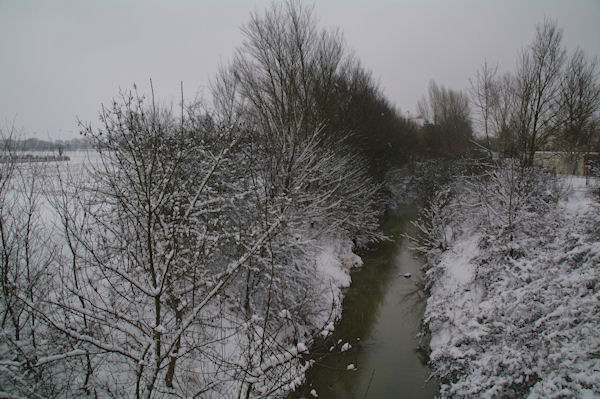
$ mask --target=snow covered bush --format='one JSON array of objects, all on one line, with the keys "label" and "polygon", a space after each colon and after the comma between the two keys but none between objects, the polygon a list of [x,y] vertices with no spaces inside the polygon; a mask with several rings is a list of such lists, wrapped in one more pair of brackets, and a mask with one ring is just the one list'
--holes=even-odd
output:
[{"label": "snow covered bush", "polygon": [[[86,135],[94,140],[100,152],[98,161],[90,163],[86,180],[63,175],[52,195],[64,240],[64,249],[51,267],[55,284],[46,296],[31,298],[19,297],[17,303],[26,304],[27,314],[40,318],[55,335],[63,337],[64,347],[56,347],[53,353],[54,380],[58,375],[60,359],[71,376],[65,379],[73,384],[68,393],[92,393],[101,396],[152,397],[199,394],[233,397],[244,383],[246,364],[240,359],[245,312],[255,310],[247,316],[253,318],[266,311],[263,319],[273,324],[278,312],[269,313],[263,290],[248,284],[242,297],[237,290],[246,280],[243,272],[255,269],[265,276],[266,265],[274,266],[273,246],[280,251],[276,237],[283,229],[283,216],[288,205],[280,209],[265,200],[261,185],[247,173],[251,166],[237,149],[240,139],[234,126],[215,126],[208,117],[200,117],[194,108],[179,116],[153,102],[147,106],[144,98],[133,91],[125,94],[101,112],[101,129],[84,128]],[[262,334],[258,345],[278,354],[285,349],[273,337]],[[291,287],[310,292],[310,285],[290,279]],[[288,378],[298,379],[297,366]],[[299,361],[301,354],[297,353],[288,362]],[[258,305],[256,309],[249,308],[249,299]],[[303,275],[314,277],[303,268]]]},{"label": "snow covered bush", "polygon": [[[247,199],[253,191],[248,181],[229,175],[226,166],[236,139],[230,130],[207,131],[188,115],[174,116],[169,110],[155,104],[145,105],[143,97],[130,91],[101,112],[101,128],[96,131],[88,127],[83,131],[95,142],[100,152],[100,161],[90,165],[90,181],[76,190],[64,189],[62,193],[69,196],[58,209],[68,249],[58,265],[61,284],[53,295],[30,306],[45,317],[49,324],[75,342],[87,358],[85,388],[100,395],[151,397],[172,392],[191,395],[222,382],[223,376],[214,373],[198,379],[198,372],[219,368],[218,360],[210,359],[211,348],[206,343],[219,341],[218,331],[210,326],[222,319],[218,307],[222,290],[252,254],[262,248],[269,236],[278,228],[280,220],[275,217],[264,225],[257,219],[248,220]],[[42,304],[54,310],[46,312],[39,308]]]},{"label": "snow covered bush", "polygon": [[[523,169],[509,162],[475,178],[459,179],[453,187],[454,194],[448,206],[453,208],[445,227],[453,232],[445,251],[431,249],[425,251],[429,259],[427,276],[430,292],[425,315],[425,325],[431,334],[431,361],[434,375],[441,380],[442,397],[580,397],[600,394],[600,362],[597,355],[600,344],[600,334],[596,328],[600,321],[600,291],[597,282],[600,278],[600,249],[597,226],[600,222],[599,208],[588,198],[581,180],[574,179],[570,188],[561,183],[557,184],[554,177],[536,169]],[[569,198],[560,201],[561,193]]]}]

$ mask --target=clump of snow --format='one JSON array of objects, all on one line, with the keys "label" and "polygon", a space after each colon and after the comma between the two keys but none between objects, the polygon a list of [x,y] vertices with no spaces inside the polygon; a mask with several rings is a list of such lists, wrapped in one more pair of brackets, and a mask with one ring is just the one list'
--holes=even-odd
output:
[{"label": "clump of snow", "polygon": [[357,369],[355,365],[354,364],[351,364],[347,365],[346,369],[350,371],[355,371]]},{"label": "clump of snow", "polygon": [[337,287],[348,287],[351,282],[350,273],[351,266],[343,261],[349,254],[342,251],[342,246],[338,243],[335,242],[324,245],[321,251],[317,256],[317,267],[325,279],[325,282],[333,285]]},{"label": "clump of snow", "polygon": [[320,333],[320,335],[324,338],[326,338],[333,333],[334,329],[334,325],[333,322],[329,322],[325,327]]},{"label": "clump of snow", "polygon": [[352,346],[348,343],[344,343],[341,348],[340,351],[343,352],[348,351],[351,347]]},{"label": "clump of snow", "polygon": [[330,332],[333,332],[334,330],[334,326],[333,322],[329,322],[325,327],[325,331],[326,330]]},{"label": "clump of snow", "polygon": [[334,329],[334,325],[332,321],[338,319],[341,315],[341,306],[343,295],[342,289],[350,286],[351,282],[351,278],[350,274],[352,269],[363,265],[362,259],[352,251],[353,244],[350,239],[338,237],[331,237],[323,241],[316,256],[316,263],[315,267],[319,286],[315,288],[321,293],[322,307],[323,311],[313,316],[311,321],[313,325],[326,325],[320,332],[320,335],[325,338],[331,334]]},{"label": "clump of snow", "polygon": [[297,349],[299,353],[303,353],[308,352],[308,348],[307,347],[304,343],[300,342],[297,345]]},{"label": "clump of snow", "polygon": [[310,392],[311,396],[314,396],[312,397],[317,398],[319,396],[316,391],[317,390],[313,389]]}]

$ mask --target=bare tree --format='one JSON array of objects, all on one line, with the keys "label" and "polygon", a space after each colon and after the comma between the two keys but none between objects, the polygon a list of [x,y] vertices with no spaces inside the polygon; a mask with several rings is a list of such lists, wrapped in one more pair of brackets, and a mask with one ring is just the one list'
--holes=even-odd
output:
[{"label": "bare tree", "polygon": [[[362,198],[366,216],[370,215],[377,193],[376,189],[366,188],[373,183],[370,178],[362,179],[359,186],[355,180],[356,171],[366,167],[364,160],[346,145],[349,132],[343,132],[333,137],[327,135],[327,115],[316,106],[322,103],[324,98],[335,98],[340,76],[346,76],[351,63],[345,56],[343,40],[338,33],[318,29],[312,10],[294,0],[274,5],[262,15],[253,15],[243,30],[247,38],[245,45],[239,49],[230,68],[222,71],[214,85],[214,96],[219,114],[231,115],[243,127],[246,137],[242,150],[249,148],[247,154],[251,164],[259,166],[253,169],[264,188],[269,199],[274,202],[297,195],[299,186],[305,190],[301,210],[316,215],[310,221],[326,226],[331,223],[321,223],[322,220],[331,220],[331,215],[338,217],[337,209],[342,209],[340,204],[347,204],[346,198]],[[323,167],[327,159],[337,159],[339,164],[327,163],[328,170],[313,168],[317,154]],[[328,187],[326,196],[321,190],[330,174],[336,176],[336,185]],[[360,214],[340,216],[340,220],[370,220],[371,215],[363,218]],[[342,152],[353,162],[345,162]],[[351,229],[353,234],[358,234],[359,229]],[[305,202],[309,197],[313,199],[313,203]],[[232,120],[231,116],[223,118]]]},{"label": "bare tree", "polygon": [[490,158],[492,158],[491,145],[490,147],[491,122],[493,110],[499,106],[498,91],[496,77],[499,66],[490,66],[486,60],[476,74],[475,80],[471,80],[471,101],[477,110],[479,117],[479,121],[483,127],[488,151]]},{"label": "bare tree", "polygon": [[597,136],[600,125],[597,113],[600,108],[600,88],[598,64],[597,59],[587,59],[581,49],[577,49],[568,60],[560,86],[560,96],[558,113],[561,125],[558,140],[565,151],[572,153],[576,151],[591,151],[595,136]]},{"label": "bare tree", "polygon": [[[312,9],[292,0],[281,3],[274,3],[263,15],[253,14],[249,22],[241,30],[247,38],[243,46],[239,48],[229,69],[223,71],[215,84],[216,99],[220,105],[229,104],[233,101],[237,104],[238,115],[243,117],[244,124],[263,144],[262,162],[266,162],[266,177],[273,189],[284,192],[290,188],[290,168],[300,150],[301,143],[309,137],[325,122],[316,104],[317,96],[321,99],[332,93],[336,75],[344,63],[344,43],[339,33],[318,29]],[[231,88],[236,88],[233,95]]]},{"label": "bare tree", "polygon": [[517,103],[513,117],[518,137],[521,160],[525,166],[532,166],[535,152],[546,140],[556,125],[557,102],[559,97],[562,69],[565,58],[565,51],[562,46],[562,32],[554,21],[545,20],[543,24],[536,26],[536,36],[532,44],[522,52],[515,76],[515,84],[514,88]]},{"label": "bare tree", "polygon": [[495,97],[495,103],[491,110],[491,117],[490,122],[493,130],[499,140],[499,144],[505,156],[512,156],[517,155],[517,141],[513,117],[516,104],[514,85],[515,81],[513,75],[507,73],[497,79],[494,89],[496,93]]},{"label": "bare tree", "polygon": [[53,281],[52,265],[55,257],[55,246],[51,229],[44,225],[42,189],[44,182],[42,166],[36,163],[27,163],[16,152],[14,147],[16,132],[13,126],[6,129],[0,128],[2,147],[0,157],[0,328],[0,397],[30,397],[34,398],[63,396],[69,388],[71,381],[51,378],[57,374],[52,372],[53,368],[60,369],[59,359],[52,360],[51,356],[65,344],[56,339],[39,315],[31,311],[25,302],[36,302],[52,293]]},{"label": "bare tree", "polygon": [[469,147],[472,136],[469,102],[468,97],[464,92],[448,89],[431,81],[429,87],[428,96],[419,101],[417,105],[418,112],[423,116],[428,123],[424,131],[431,151],[448,155],[456,155],[464,152]]}]

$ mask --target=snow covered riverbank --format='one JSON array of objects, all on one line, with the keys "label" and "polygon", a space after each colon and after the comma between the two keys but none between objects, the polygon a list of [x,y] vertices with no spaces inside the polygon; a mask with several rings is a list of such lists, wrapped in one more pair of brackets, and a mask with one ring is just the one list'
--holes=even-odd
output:
[{"label": "snow covered riverbank", "polygon": [[428,258],[427,283],[430,293],[425,314],[425,325],[431,334],[430,357],[434,375],[440,378],[442,397],[592,397],[600,394],[600,330],[600,228],[600,208],[581,178],[554,178],[538,171],[522,171],[508,164],[477,178],[460,178],[452,187],[441,192],[433,202],[421,226],[427,237],[420,243]]},{"label": "snow covered riverbank", "polygon": [[[312,362],[309,348],[314,337],[329,335],[341,313],[342,289],[350,284],[350,270],[363,262],[353,251],[354,245],[349,232],[339,228],[319,229],[318,222],[306,217],[306,209],[290,199],[284,213],[268,220],[265,231],[252,224],[258,209],[243,195],[224,193],[223,200],[204,202],[211,212],[202,209],[197,213],[219,217],[186,217],[176,230],[169,219],[151,227],[148,236],[153,245],[130,233],[140,228],[139,220],[148,220],[144,205],[129,197],[137,214],[129,219],[112,217],[117,206],[105,197],[94,200],[99,176],[116,176],[126,168],[99,170],[107,160],[98,152],[77,152],[66,162],[18,164],[13,178],[6,180],[1,198],[4,226],[9,226],[12,240],[1,248],[5,257],[25,252],[27,263],[15,256],[2,264],[5,269],[12,267],[0,296],[0,312],[8,321],[0,337],[0,397],[73,397],[85,388],[99,397],[137,397],[145,387],[141,378],[153,379],[158,387],[149,397],[191,397],[200,392],[203,398],[242,397],[283,397],[299,386]],[[178,232],[203,235],[174,263],[169,260],[185,245],[173,244]],[[145,271],[148,262],[135,263],[137,259],[151,259],[159,266],[163,258],[168,260],[151,279]],[[130,257],[128,252],[114,252],[114,247],[138,251],[137,257]],[[107,219],[118,234],[95,222]],[[228,224],[234,216],[249,223]],[[106,244],[122,238],[132,238],[117,245]],[[182,203],[176,203],[164,209],[167,214]],[[153,363],[158,365],[153,376],[147,372]],[[177,265],[178,273],[166,278]],[[114,185],[129,190],[130,185]],[[93,202],[97,207],[81,207]],[[164,281],[156,286],[153,278]],[[161,356],[148,356],[150,350]],[[94,219],[85,218],[95,211]],[[247,254],[240,257],[235,249]]]}]

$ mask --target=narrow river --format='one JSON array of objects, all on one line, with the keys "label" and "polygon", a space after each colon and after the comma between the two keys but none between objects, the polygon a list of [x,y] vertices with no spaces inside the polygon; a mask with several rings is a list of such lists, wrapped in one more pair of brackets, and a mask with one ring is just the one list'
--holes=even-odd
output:
[{"label": "narrow river", "polygon": [[[335,344],[332,353],[317,362],[307,375],[307,382],[300,397],[311,398],[310,391],[314,389],[319,398],[370,398],[433,398],[438,392],[437,382],[427,382],[429,371],[421,354],[417,351],[418,343],[417,335],[425,306],[425,296],[417,287],[422,275],[421,270],[422,262],[415,258],[402,234],[411,231],[410,221],[416,216],[412,210],[389,215],[384,225],[384,232],[393,239],[362,255],[365,266],[352,273],[352,284],[345,294],[342,318],[327,346]],[[344,342],[352,345],[349,350],[340,352]],[[346,369],[351,364],[355,366],[355,370]]]}]

